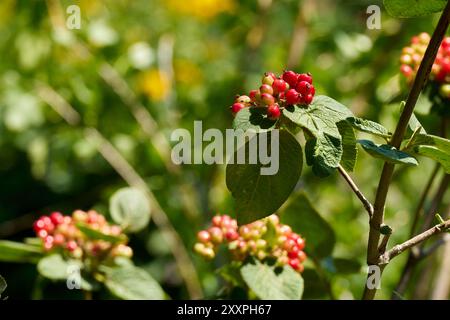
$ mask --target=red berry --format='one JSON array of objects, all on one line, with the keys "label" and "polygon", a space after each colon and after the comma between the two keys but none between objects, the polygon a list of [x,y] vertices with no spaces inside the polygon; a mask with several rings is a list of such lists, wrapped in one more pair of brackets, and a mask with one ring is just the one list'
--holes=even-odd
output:
[{"label": "red berry", "polygon": [[59,233],[54,235],[54,241],[53,241],[55,245],[60,245],[64,243],[65,239],[65,238],[61,233],[60,235]]},{"label": "red berry", "polygon": [[34,222],[33,227],[34,231],[37,233],[46,226],[45,225],[45,224],[43,220],[41,219],[39,219]]},{"label": "red berry", "polygon": [[217,244],[222,242],[223,240],[223,235],[222,230],[218,227],[212,227],[208,229],[208,231],[211,237],[212,242],[216,243]]},{"label": "red berry", "polygon": [[272,85],[274,92],[274,94],[283,93],[285,92],[287,88],[287,84],[284,80],[278,79],[274,81]]},{"label": "red berry", "polygon": [[297,247],[300,249],[298,250],[303,250],[305,246],[305,242],[303,238],[299,237],[296,241]]},{"label": "red berry", "polygon": [[413,69],[408,65],[402,65],[400,69],[400,70],[405,77],[410,78],[413,74]]},{"label": "red berry", "polygon": [[289,239],[286,240],[283,246],[285,250],[289,251],[293,250],[293,248],[297,246],[297,245],[295,241],[289,238]]},{"label": "red berry", "polygon": [[47,237],[48,236],[48,232],[44,229],[40,229],[42,230],[39,230],[37,234],[38,236],[39,237],[43,239]]},{"label": "red berry", "polygon": [[263,84],[260,88],[261,95],[265,93],[272,95],[274,94],[272,86],[265,84]]},{"label": "red berry", "polygon": [[234,230],[228,230],[225,234],[226,239],[229,241],[233,241],[238,239],[239,238],[239,234]]},{"label": "red berry", "polygon": [[73,240],[72,240],[68,242],[66,246],[69,251],[74,251],[78,246],[77,242]]},{"label": "red berry", "polygon": [[52,245],[54,241],[54,237],[50,235],[48,235],[48,236],[44,238],[44,243],[52,243]]},{"label": "red berry", "polygon": [[299,250],[298,246],[293,246],[289,252],[288,253],[288,257],[292,259],[297,258],[299,254],[300,250]]},{"label": "red berry", "polygon": [[210,233],[205,230],[203,230],[199,232],[198,231],[197,238],[201,243],[205,243],[209,242],[211,238]]},{"label": "red berry", "polygon": [[218,215],[217,215],[212,218],[212,222],[214,226],[219,226],[217,227],[221,226],[222,222],[222,216]]},{"label": "red berry", "polygon": [[312,75],[309,73],[302,73],[304,74],[299,74],[298,77],[298,82],[305,81],[311,84],[312,84],[313,80]]},{"label": "red berry", "polygon": [[275,104],[271,105],[270,105],[267,110],[267,115],[270,119],[275,120],[279,118],[281,114],[281,112],[279,106]]},{"label": "red berry", "polygon": [[306,260],[306,255],[303,251],[299,251],[298,254],[298,259],[301,263],[302,262]]},{"label": "red berry", "polygon": [[54,225],[58,225],[64,222],[64,216],[59,212],[53,212],[52,214],[51,212],[50,218],[52,222]]},{"label": "red berry", "polygon": [[90,211],[88,212],[88,216],[87,223],[89,224],[93,224],[98,223],[99,219],[99,214],[94,211]]},{"label": "red berry", "polygon": [[280,92],[278,95],[278,99],[283,100],[285,99],[285,92]]},{"label": "red berry", "polygon": [[238,112],[244,108],[245,108],[244,104],[240,103],[234,103],[231,108],[231,110],[234,115],[238,113]]},{"label": "red berry", "polygon": [[251,90],[249,93],[249,98],[250,98],[252,102],[256,102],[256,96],[259,91],[257,90]]},{"label": "red berry", "polygon": [[312,85],[309,82],[305,81],[299,81],[296,86],[296,90],[303,96],[310,94],[311,89]]},{"label": "red berry", "polygon": [[271,105],[275,103],[275,99],[274,98],[271,94],[264,93],[262,94],[261,95],[261,100],[264,104],[269,106],[270,105]]},{"label": "red berry", "polygon": [[298,92],[294,89],[291,89],[287,91],[285,95],[287,105],[293,105],[298,103],[299,101],[299,97],[300,97]]},{"label": "red berry", "polygon": [[295,87],[296,84],[298,80],[298,76],[295,72],[291,71],[285,71],[282,76],[282,79],[288,83],[290,87]]},{"label": "red berry", "polygon": [[292,259],[289,260],[289,264],[294,270],[298,270],[300,265],[300,261],[296,258]]},{"label": "red berry", "polygon": [[307,94],[309,95],[303,96],[302,101],[303,103],[308,105],[311,104],[312,100],[313,101],[314,96],[311,94]]},{"label": "red berry", "polygon": [[44,248],[47,252],[48,251],[52,249],[54,245],[53,246],[53,242],[44,242]]}]

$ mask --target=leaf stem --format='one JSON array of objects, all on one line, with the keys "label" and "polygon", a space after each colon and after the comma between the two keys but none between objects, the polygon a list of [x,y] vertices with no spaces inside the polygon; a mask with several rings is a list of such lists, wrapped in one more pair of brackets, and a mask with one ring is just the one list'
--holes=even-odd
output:
[{"label": "leaf stem", "polygon": [[[407,127],[420,94],[426,84],[439,48],[450,22],[450,1],[448,1],[427,48],[404,107],[395,131],[390,142],[391,145],[399,149]],[[395,165],[390,163],[385,162],[380,179],[374,204],[374,212],[369,222],[370,228],[368,241],[367,260],[368,265],[379,265],[379,258],[380,254],[378,250],[380,237],[380,226],[383,222],[384,218],[384,212],[387,196]],[[370,289],[365,285],[363,299],[368,300],[374,299],[376,292],[376,288]]]},{"label": "leaf stem", "polygon": [[339,174],[340,173],[344,179],[349,185],[352,190],[361,202],[366,210],[370,218],[372,217],[374,209],[372,204],[370,202],[359,189],[355,182],[353,180],[346,171],[340,164],[338,167]]}]

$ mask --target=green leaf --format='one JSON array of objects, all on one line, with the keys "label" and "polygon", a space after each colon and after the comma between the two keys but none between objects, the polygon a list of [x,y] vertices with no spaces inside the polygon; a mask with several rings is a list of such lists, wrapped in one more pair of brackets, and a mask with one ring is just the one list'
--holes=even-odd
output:
[{"label": "green leaf", "polygon": [[80,282],[80,288],[88,291],[92,291],[96,283],[87,280],[82,276],[81,272],[83,265],[81,261],[73,259],[65,259],[59,254],[52,254],[45,257],[40,260],[37,266],[38,272],[44,277],[51,280],[56,281],[66,281],[72,278],[76,281],[77,277]]},{"label": "green leaf", "polygon": [[311,268],[305,268],[302,274],[305,284],[305,288],[303,296],[303,299],[307,300],[314,299],[330,299],[329,292],[327,286],[322,277],[318,274],[316,270]]},{"label": "green leaf", "polygon": [[387,162],[397,164],[401,164],[417,166],[418,164],[417,160],[409,154],[405,152],[398,150],[392,146],[384,144],[378,145],[373,142],[369,140],[358,140],[358,143],[362,146],[365,151],[375,158],[379,158]]},{"label": "green leaf", "polygon": [[322,133],[326,133],[328,135],[336,138],[340,138],[340,134],[336,124],[340,121],[353,116],[352,112],[346,107],[333,99],[326,96],[316,96],[313,101],[308,107],[298,106],[294,106],[288,107],[283,110],[283,115],[296,124],[310,132],[313,136],[317,137],[323,135]]},{"label": "green leaf", "polygon": [[410,145],[411,148],[422,145],[434,146],[436,147],[445,153],[450,155],[450,140],[438,136],[425,134],[417,134],[411,142]]},{"label": "green leaf", "polygon": [[122,243],[127,241],[127,237],[123,234],[119,236],[108,235],[100,231],[93,229],[86,224],[82,223],[77,223],[76,225],[79,230],[89,238],[95,240],[103,240],[114,244],[118,243]]},{"label": "green leaf", "polygon": [[389,132],[385,127],[378,123],[373,121],[355,117],[351,117],[347,118],[347,120],[354,128],[360,131],[364,132],[385,138],[387,138],[391,136]]},{"label": "green leaf", "polygon": [[343,152],[340,163],[346,170],[352,172],[355,166],[357,158],[357,153],[356,138],[355,133],[352,127],[348,122],[344,121],[339,121],[337,125],[342,138],[342,142]]},{"label": "green leaf", "polygon": [[408,123],[409,128],[414,132],[419,129],[419,133],[422,134],[426,134],[426,130],[424,129],[422,125],[417,118],[414,113],[413,113]]},{"label": "green leaf", "polygon": [[325,133],[319,133],[317,138],[308,139],[305,145],[305,155],[308,166],[312,166],[312,170],[315,175],[319,177],[328,177],[339,165],[343,154],[343,150],[340,138],[336,138]]},{"label": "green leaf", "polygon": [[81,269],[82,265],[81,261],[73,260],[66,260],[59,254],[52,254],[41,259],[37,265],[37,269],[41,275],[48,279],[55,280],[66,280],[69,274],[71,267],[75,267]]},{"label": "green leaf", "polygon": [[[290,133],[285,130],[279,130],[279,146],[278,171],[273,175],[261,175],[261,168],[266,167],[260,163],[254,164],[249,164],[249,152],[245,152],[245,164],[228,163],[226,170],[226,184],[236,202],[236,207],[237,217],[240,224],[245,224],[260,219],[273,213],[284,203],[291,193],[295,186],[301,174],[303,160],[301,147],[297,141]],[[258,139],[258,134],[234,154],[236,159],[236,154],[244,150],[248,151],[253,139]],[[267,134],[267,141],[269,145],[273,132]],[[278,159],[273,159],[273,163]],[[272,148],[269,146],[268,150]]]},{"label": "green leaf", "polygon": [[1,297],[1,296],[6,289],[7,288],[7,284],[5,279],[0,275],[0,299]]},{"label": "green leaf", "polygon": [[287,265],[282,268],[276,268],[262,263],[257,260],[253,261],[245,264],[241,269],[241,273],[242,277],[250,289],[255,293],[257,297],[263,300],[297,300],[301,299],[304,288],[302,276]]},{"label": "green leaf", "polygon": [[133,188],[122,188],[113,195],[110,200],[110,211],[112,219],[119,224],[125,229],[130,232],[136,232],[141,230],[147,226],[149,222],[151,210],[149,204],[149,202],[145,194],[140,190]]},{"label": "green leaf", "polygon": [[290,225],[295,232],[300,234],[306,239],[306,246],[305,248],[308,254],[318,258],[323,258],[331,255],[336,241],[334,231],[330,226],[320,215],[315,209],[304,192],[299,192],[280,214],[280,221],[285,224]]},{"label": "green leaf", "polygon": [[326,96],[317,96],[308,107],[298,106],[294,106],[288,107],[283,110],[283,115],[291,121],[304,129],[308,136],[313,136],[314,138],[308,140],[305,149],[307,164],[311,166],[314,173],[320,177],[325,177],[331,174],[339,165],[343,152],[340,132],[337,124],[341,121],[354,116],[348,108],[336,101]]},{"label": "green leaf", "polygon": [[33,245],[30,245],[22,243],[4,240],[0,240],[0,261],[9,262],[25,262],[36,263],[42,257],[43,253],[42,248],[37,247]]},{"label": "green leaf", "polygon": [[236,130],[242,130],[244,131],[251,130],[257,133],[260,132],[264,132],[272,130],[275,128],[276,122],[267,118],[265,108],[244,108],[237,113],[235,118],[233,122],[233,128]]},{"label": "green leaf", "polygon": [[166,295],[156,280],[155,280],[145,271],[137,267],[122,267],[111,269],[106,275],[105,285],[112,294],[119,298],[126,300],[162,300],[166,298]]},{"label": "green leaf", "polygon": [[401,18],[406,18],[417,17],[439,12],[443,10],[448,0],[384,0],[384,5],[387,11],[391,16]]},{"label": "green leaf", "polygon": [[230,263],[226,264],[220,268],[216,271],[224,280],[230,283],[234,286],[244,286],[245,288],[245,283],[241,275],[240,270],[242,266],[242,263],[237,261],[233,261]]},{"label": "green leaf", "polygon": [[447,174],[450,174],[450,154],[447,153],[438,148],[430,146],[419,146],[415,147],[415,152],[420,155],[430,158],[440,163]]}]

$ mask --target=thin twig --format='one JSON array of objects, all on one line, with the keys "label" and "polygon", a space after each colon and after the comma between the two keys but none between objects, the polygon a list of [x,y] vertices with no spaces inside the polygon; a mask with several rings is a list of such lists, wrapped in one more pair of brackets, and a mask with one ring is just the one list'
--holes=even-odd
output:
[{"label": "thin twig", "polygon": [[423,191],[415,212],[412,225],[411,226],[410,233],[410,237],[412,237],[413,236],[417,226],[417,224],[425,203],[425,201],[430,191],[434,181],[439,171],[440,165],[439,163],[436,163],[435,167]]},{"label": "thin twig", "polygon": [[[145,182],[128,162],[106,138],[94,128],[86,128],[85,133],[86,139],[94,143],[100,153],[123,179],[131,186],[140,189],[146,194],[152,209],[152,219],[161,231],[166,240],[167,244],[171,250],[177,264],[180,273],[185,283],[191,298],[198,299],[202,297],[202,291],[195,268],[192,263],[183,242],[170,222],[166,214],[153,194]],[[46,85],[40,84],[36,89],[38,95],[42,100],[48,104],[66,120],[68,115],[63,115],[59,112],[64,112],[77,113],[77,111],[62,97],[52,88]],[[60,103],[64,101],[60,106],[55,106]]]},{"label": "thin twig", "polygon": [[433,222],[434,216],[437,212],[439,208],[439,206],[442,201],[449,186],[450,182],[450,176],[449,174],[445,174],[440,183],[438,189],[429,209],[428,210],[423,224],[422,231],[423,231],[429,228]]},{"label": "thin twig", "polygon": [[416,236],[408,240],[401,244],[396,245],[391,249],[382,254],[379,258],[378,265],[384,265],[390,262],[394,258],[403,252],[417,245],[422,243],[431,237],[435,235],[440,234],[447,231],[450,227],[450,220],[445,221],[445,222],[435,226]]},{"label": "thin twig", "polygon": [[[450,21],[450,1],[448,1],[442,14],[425,53],[406,102],[395,131],[390,142],[391,145],[398,149],[402,141],[409,121],[412,115],[419,96],[427,81],[441,43],[444,37]],[[380,179],[374,204],[374,212],[370,221],[370,228],[368,241],[367,260],[368,265],[378,265],[379,261],[379,252],[378,252],[380,236],[380,226],[383,222],[385,205],[390,184],[394,170],[394,164],[385,162]],[[376,292],[376,288],[370,289],[365,285],[363,299],[373,300]]]},{"label": "thin twig", "polygon": [[355,182],[352,179],[346,171],[341,165],[339,165],[338,170],[345,180],[349,185],[352,190],[356,195],[363,205],[369,216],[369,218],[371,218],[373,214],[374,209],[372,204],[370,202],[359,189]]}]

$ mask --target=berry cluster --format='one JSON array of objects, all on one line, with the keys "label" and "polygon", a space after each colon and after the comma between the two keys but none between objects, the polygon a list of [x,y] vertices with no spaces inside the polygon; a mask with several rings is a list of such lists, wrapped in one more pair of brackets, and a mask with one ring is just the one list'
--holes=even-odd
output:
[{"label": "berry cluster", "polygon": [[54,212],[47,216],[42,216],[34,222],[33,228],[38,237],[43,240],[43,246],[46,251],[57,250],[61,250],[74,258],[81,259],[87,257],[94,257],[103,258],[119,256],[132,257],[132,249],[126,245],[126,236],[123,242],[114,244],[108,241],[95,239],[91,239],[78,228],[77,224],[82,224],[91,229],[100,232],[105,235],[112,236],[122,236],[122,230],[120,226],[108,224],[104,216],[93,210],[86,212],[79,210],[75,210],[71,216],[65,216],[59,212]]},{"label": "berry cluster", "polygon": [[272,215],[264,219],[256,221],[252,223],[238,227],[236,220],[232,219],[227,215],[215,215],[212,220],[212,226],[206,230],[199,231],[197,235],[198,242],[195,244],[194,249],[200,255],[208,259],[213,259],[215,256],[220,244],[226,243],[230,252],[235,260],[241,261],[250,256],[254,257],[260,260],[271,259],[275,259],[278,266],[290,265],[295,270],[299,272],[304,271],[303,263],[306,259],[306,255],[303,250],[305,246],[305,240],[299,235],[293,232],[289,226],[281,224],[277,215]]},{"label": "berry cluster", "polygon": [[290,105],[309,105],[313,100],[315,93],[315,89],[312,83],[313,79],[310,73],[299,74],[292,71],[286,71],[278,78],[274,73],[270,72],[265,73],[262,79],[262,84],[258,90],[251,90],[248,96],[247,95],[237,96],[234,103],[230,108],[234,116],[242,109],[246,107],[259,107],[266,108],[266,113],[269,119],[275,120],[279,118],[281,114],[281,109]]},{"label": "berry cluster", "polygon": [[[410,46],[403,48],[402,54],[400,59],[401,65],[401,71],[409,83],[413,81],[417,72],[431,38],[428,33],[422,33],[413,37],[412,37]],[[440,47],[432,68],[430,76],[430,80],[438,84],[439,86],[439,91],[442,97],[446,98],[450,98],[450,37],[445,37]]]}]

